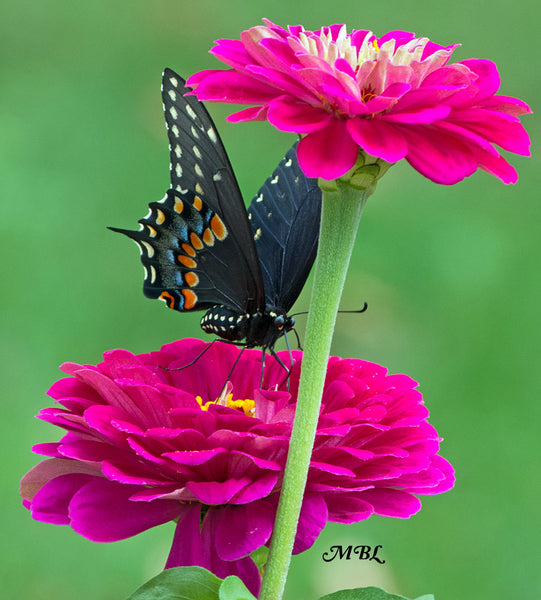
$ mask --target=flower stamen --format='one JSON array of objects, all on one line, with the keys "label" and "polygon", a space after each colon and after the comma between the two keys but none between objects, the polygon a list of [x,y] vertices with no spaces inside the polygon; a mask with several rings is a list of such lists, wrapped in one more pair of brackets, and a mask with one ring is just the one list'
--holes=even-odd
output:
[{"label": "flower stamen", "polygon": [[220,397],[213,401],[204,402],[201,396],[197,396],[196,400],[202,411],[208,411],[211,405],[219,405],[241,411],[247,416],[255,416],[255,401],[251,399],[239,399],[233,400],[232,386],[229,381]]}]

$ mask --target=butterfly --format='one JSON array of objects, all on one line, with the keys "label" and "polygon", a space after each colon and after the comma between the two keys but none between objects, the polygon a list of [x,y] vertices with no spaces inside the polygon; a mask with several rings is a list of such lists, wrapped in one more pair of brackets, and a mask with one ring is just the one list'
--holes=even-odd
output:
[{"label": "butterfly", "polygon": [[161,202],[150,202],[148,215],[139,221],[140,231],[110,228],[131,238],[139,246],[145,273],[143,291],[146,297],[162,299],[169,308],[182,312],[208,310],[201,320],[202,329],[226,341],[250,348],[259,347],[274,354],[275,342],[294,327],[294,319],[288,313],[301,291],[314,261],[317,249],[321,208],[321,192],[316,179],[307,178],[298,165],[295,143],[255,196],[247,211],[229,159],[210,115],[194,95],[187,95],[191,90],[180,76],[167,68],[162,77],[162,97],[170,149],[170,169],[171,185]]}]

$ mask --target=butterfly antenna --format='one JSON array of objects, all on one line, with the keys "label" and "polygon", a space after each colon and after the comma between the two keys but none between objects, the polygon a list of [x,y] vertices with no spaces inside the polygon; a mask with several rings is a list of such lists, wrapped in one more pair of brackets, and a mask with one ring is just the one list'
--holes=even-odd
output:
[{"label": "butterfly antenna", "polygon": [[291,317],[295,317],[299,315],[307,315],[308,313],[308,311],[302,311],[300,312],[295,313],[288,315]]},{"label": "butterfly antenna", "polygon": [[[338,313],[355,313],[357,314],[362,313],[366,311],[368,307],[367,302],[364,302],[363,307],[363,308],[355,310],[339,310]],[[308,311],[302,311],[300,312],[294,313],[288,316],[292,317],[296,317],[295,316],[308,314]]]},{"label": "butterfly antenna", "polygon": [[368,306],[367,302],[364,302],[363,306],[361,309],[353,310],[339,310],[338,313],[342,313],[359,314],[364,312],[367,310]]},{"label": "butterfly antenna", "polygon": [[215,342],[222,341],[218,339],[215,339],[202,350],[193,360],[186,364],[181,367],[175,368],[170,368],[159,365],[159,368],[170,371],[179,371],[189,367],[195,364],[211,347]]}]

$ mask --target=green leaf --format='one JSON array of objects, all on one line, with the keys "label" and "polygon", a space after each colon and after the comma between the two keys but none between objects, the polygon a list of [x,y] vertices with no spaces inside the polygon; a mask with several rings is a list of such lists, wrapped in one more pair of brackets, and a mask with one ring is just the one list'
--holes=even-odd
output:
[{"label": "green leaf", "polygon": [[219,591],[222,580],[209,571],[201,567],[176,567],[164,571],[140,587],[128,600],[220,600]]},{"label": "green leaf", "polygon": [[430,594],[426,595],[424,595],[414,600],[435,600],[434,595]]},{"label": "green leaf", "polygon": [[229,576],[224,579],[219,591],[219,600],[257,600],[248,590],[242,580],[235,576]]},{"label": "green leaf", "polygon": [[[399,595],[391,594],[382,589],[374,587],[367,587],[365,588],[359,588],[342,590],[323,596],[318,600],[408,600],[404,597]],[[425,600],[424,599],[416,599],[418,600]]]},{"label": "green leaf", "polygon": [[269,552],[269,549],[265,546],[261,546],[260,548],[252,552],[250,556],[257,566],[260,572],[262,572],[263,568],[266,564]]}]

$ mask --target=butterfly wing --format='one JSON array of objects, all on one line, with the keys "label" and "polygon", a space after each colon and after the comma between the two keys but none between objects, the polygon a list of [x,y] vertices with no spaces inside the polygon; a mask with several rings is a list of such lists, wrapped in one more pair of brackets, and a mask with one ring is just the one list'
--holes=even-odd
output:
[{"label": "butterfly wing", "polygon": [[171,188],[162,201],[151,203],[149,215],[139,221],[141,229],[137,231],[113,229],[129,236],[139,245],[145,272],[143,291],[148,298],[161,298],[171,308],[181,311],[205,309],[218,304],[223,304],[241,313],[253,312],[264,306],[264,288],[252,231],[240,191],[229,160],[210,115],[194,95],[184,95],[190,91],[181,77],[170,69],[165,69],[162,80],[162,97],[170,147]]},{"label": "butterfly wing", "polygon": [[267,304],[289,311],[300,293],[308,276],[316,255],[321,211],[321,190],[317,184],[317,179],[307,177],[298,165],[295,143],[253,199],[248,211],[261,266]]}]

